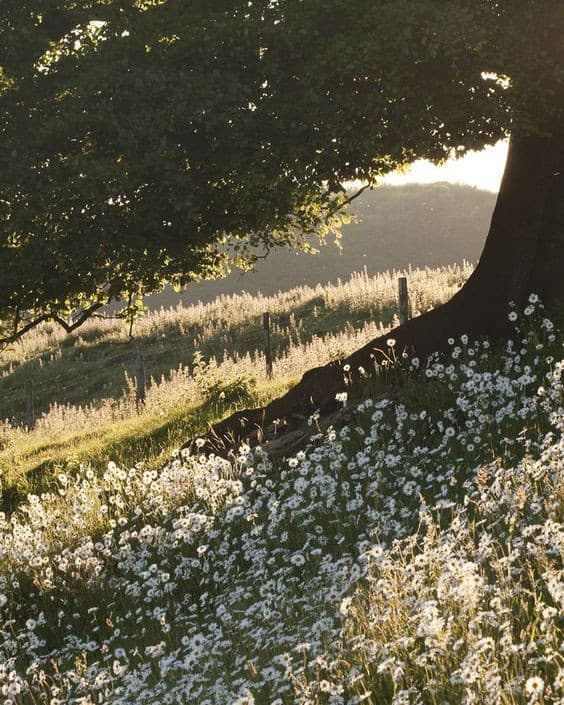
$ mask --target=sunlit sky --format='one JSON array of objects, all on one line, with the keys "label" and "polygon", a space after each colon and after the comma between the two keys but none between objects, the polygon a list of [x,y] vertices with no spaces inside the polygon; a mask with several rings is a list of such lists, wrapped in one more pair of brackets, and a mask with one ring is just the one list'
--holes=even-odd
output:
[{"label": "sunlit sky", "polygon": [[470,152],[465,156],[459,159],[450,159],[443,166],[437,167],[431,163],[420,160],[414,163],[409,172],[400,174],[391,174],[383,179],[382,183],[398,185],[415,182],[428,183],[439,181],[470,185],[497,193],[503,172],[508,147],[507,142],[500,142],[479,152]]}]

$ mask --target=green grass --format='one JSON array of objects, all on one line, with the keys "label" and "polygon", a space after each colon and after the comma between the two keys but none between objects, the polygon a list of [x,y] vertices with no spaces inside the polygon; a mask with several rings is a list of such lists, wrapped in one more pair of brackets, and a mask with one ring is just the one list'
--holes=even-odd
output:
[{"label": "green grass", "polygon": [[[136,340],[129,340],[124,325],[116,321],[91,321],[71,336],[62,336],[56,329],[46,326],[0,357],[0,418],[14,419],[14,423],[0,426],[0,475],[3,487],[3,509],[10,511],[29,493],[38,494],[55,486],[57,473],[73,471],[88,462],[99,474],[111,459],[127,468],[142,460],[148,468],[158,468],[168,460],[172,451],[235,409],[258,406],[284,393],[306,370],[352,352],[391,324],[395,313],[396,273],[369,277],[362,272],[339,284],[313,288],[301,287],[270,298],[244,296],[221,299],[206,306],[182,307],[143,316],[136,325]],[[470,269],[452,268],[415,271],[410,274],[411,295],[415,310],[426,310],[450,296],[462,284]],[[135,352],[140,342],[143,347],[147,375],[150,379],[145,407],[135,409]],[[272,340],[275,363],[275,379],[267,379],[262,351],[263,342],[262,311],[272,311]],[[25,420],[26,379],[33,379],[36,414],[40,416],[36,430],[28,433],[17,425]],[[222,390],[229,395],[225,403],[217,403]]]},{"label": "green grass", "polygon": [[[206,358],[221,358],[225,353],[242,357],[263,347],[262,312],[271,310],[273,353],[278,357],[288,351],[297,340],[306,341],[320,335],[357,328],[367,321],[376,320],[389,326],[396,311],[396,277],[394,272],[370,278],[362,273],[353,275],[351,280],[326,287],[302,287],[270,297],[235,296],[218,300],[206,306],[199,305],[153,313],[139,320],[134,329],[134,340],[129,340],[127,326],[116,320],[90,321],[73,334],[65,336],[52,326],[44,326],[39,332],[33,332],[19,344],[0,354],[0,419],[13,419],[17,422],[26,422],[26,380],[33,379],[36,414],[47,413],[51,404],[85,405],[120,396],[128,390],[127,377],[133,378],[136,370],[135,354],[138,343],[143,345],[147,374],[157,379],[181,365],[191,365],[196,350]],[[468,265],[434,270],[414,270],[409,277],[415,308],[423,311],[435,306],[459,288],[472,269]]]},{"label": "green grass", "polygon": [[[15,704],[28,705],[59,696],[63,703],[83,694],[96,702],[98,683],[110,683],[105,701],[133,705],[201,703],[249,705],[326,705],[332,702],[394,705],[474,702],[478,705],[557,705],[563,695],[558,545],[563,498],[562,335],[553,334],[541,315],[535,323],[526,318],[521,352],[508,352],[479,343],[453,346],[449,357],[425,371],[398,376],[388,395],[372,383],[350,390],[346,415],[294,457],[279,461],[259,452],[228,461],[183,455],[157,473],[112,463],[102,475],[83,468],[60,476],[55,493],[25,502],[7,521],[0,517],[0,626],[5,636],[0,655],[9,664],[0,679],[23,684]],[[213,403],[215,378],[211,367],[207,403]],[[529,695],[536,689],[544,694],[533,701]]]},{"label": "green grass", "polygon": [[[12,512],[30,493],[38,495],[56,488],[58,473],[74,473],[83,465],[90,465],[99,475],[111,460],[123,467],[130,467],[141,461],[148,470],[156,470],[168,462],[173,452],[188,440],[205,433],[212,425],[240,408],[244,408],[247,404],[219,404],[213,399],[198,403],[184,402],[167,409],[166,413],[134,414],[116,424],[107,424],[101,428],[78,430],[72,428],[65,432],[44,437],[29,433],[19,434],[17,441],[7,444],[0,454],[3,489],[1,510]],[[259,406],[284,393],[297,379],[274,381],[256,390],[252,396],[245,400],[249,406]]]},{"label": "green grass", "polygon": [[[135,377],[137,366],[136,359],[137,345],[142,344],[147,374],[157,379],[181,365],[192,365],[194,355],[198,350],[207,359],[212,357],[221,358],[225,351],[241,356],[261,349],[264,338],[261,316],[254,315],[240,324],[225,325],[220,321],[215,322],[216,336],[205,334],[205,321],[185,332],[179,332],[177,324],[166,324],[149,334],[137,336],[132,340],[120,340],[118,326],[111,332],[116,336],[109,339],[85,339],[78,335],[15,365],[10,373],[0,379],[0,418],[15,418],[24,422],[26,410],[26,381],[33,379],[36,414],[47,412],[51,404],[85,405],[124,394],[128,388],[127,380]],[[310,340],[315,336],[346,330],[348,325],[357,328],[370,319],[373,312],[370,307],[360,309],[352,315],[346,304],[326,308],[322,299],[318,298],[279,313],[274,318],[271,338],[274,356],[281,356],[298,341]],[[390,304],[379,315],[379,319],[388,324],[392,319],[395,308]]]}]

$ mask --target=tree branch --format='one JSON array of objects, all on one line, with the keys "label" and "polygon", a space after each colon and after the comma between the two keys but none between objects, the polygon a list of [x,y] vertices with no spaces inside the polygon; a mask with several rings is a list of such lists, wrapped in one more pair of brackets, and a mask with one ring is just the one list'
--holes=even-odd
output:
[{"label": "tree branch", "polygon": [[352,195],[346,199],[343,203],[339,204],[338,208],[331,210],[330,215],[332,215],[343,208],[351,203],[361,195],[361,194],[372,186],[371,184],[365,184]]},{"label": "tree branch", "polygon": [[7,336],[0,337],[0,353],[10,345],[20,339],[24,335],[31,330],[49,319],[48,314],[45,314],[27,324],[18,330],[17,327],[17,318],[16,321],[16,327],[13,333]]},{"label": "tree branch", "polygon": [[86,309],[75,319],[70,323],[58,316],[53,314],[49,316],[49,319],[59,324],[68,334],[80,326],[98,310],[104,306],[105,304],[98,302]]},{"label": "tree branch", "polygon": [[43,314],[30,321],[18,329],[18,324],[20,319],[19,312],[16,318],[12,334],[0,338],[0,353],[7,348],[7,347],[23,337],[27,333],[41,324],[45,322],[52,321],[58,324],[68,333],[73,331],[80,326],[98,310],[104,306],[104,303],[96,303],[83,311],[79,316],[70,323],[59,316],[52,313]]}]

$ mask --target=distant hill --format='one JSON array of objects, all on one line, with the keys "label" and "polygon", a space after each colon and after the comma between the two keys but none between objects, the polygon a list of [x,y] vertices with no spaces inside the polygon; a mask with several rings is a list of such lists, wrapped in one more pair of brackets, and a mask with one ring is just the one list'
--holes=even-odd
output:
[{"label": "distant hill", "polygon": [[173,305],[181,301],[188,305],[198,301],[209,302],[222,293],[227,295],[246,291],[253,294],[259,292],[268,295],[306,283],[310,285],[333,282],[365,267],[370,275],[392,269],[403,269],[409,266],[438,266],[466,260],[476,263],[482,249],[496,199],[496,194],[471,187],[446,183],[398,185],[384,186],[365,193],[351,204],[351,213],[356,216],[357,222],[345,227],[341,241],[342,252],[330,240],[316,256],[279,249],[257,264],[256,271],[242,274],[236,271],[225,279],[194,284],[180,294],[167,290],[160,294],[148,298],[147,303],[151,309]]}]

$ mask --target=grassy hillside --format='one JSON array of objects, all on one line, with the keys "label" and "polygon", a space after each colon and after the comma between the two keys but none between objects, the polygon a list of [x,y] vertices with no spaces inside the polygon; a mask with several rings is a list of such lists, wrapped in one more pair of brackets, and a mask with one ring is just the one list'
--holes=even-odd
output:
[{"label": "grassy hillside", "polygon": [[181,295],[168,291],[147,300],[152,309],[176,304],[180,301],[189,304],[199,301],[209,302],[220,295],[232,295],[244,290],[249,293],[269,295],[298,286],[323,284],[349,277],[350,272],[366,269],[370,275],[396,269],[438,267],[465,260],[475,264],[481,253],[495,203],[495,194],[467,186],[443,183],[382,186],[366,192],[352,203],[350,210],[356,221],[343,228],[340,251],[330,240],[316,255],[277,250],[258,263],[255,271],[242,275],[237,272],[222,280],[193,284]]},{"label": "grassy hillside", "polygon": [[521,315],[520,344],[493,353],[487,342],[469,345],[465,339],[453,341],[451,357],[417,372],[417,364],[393,398],[366,398],[350,409],[349,423],[317,436],[310,447],[278,465],[261,450],[242,449],[235,460],[180,455],[158,474],[142,464],[122,467],[111,462],[101,476],[88,467],[58,476],[58,491],[31,498],[8,520],[0,515],[0,687],[6,705],[106,703],[116,705],[436,705],[443,704],[514,705],[562,703],[564,679],[562,652],[562,587],[564,431],[562,337],[533,305]]},{"label": "grassy hillside", "polygon": [[[185,439],[202,432],[211,423],[238,406],[258,403],[279,395],[307,369],[347,355],[394,323],[396,308],[397,272],[370,277],[364,271],[332,285],[312,287],[304,286],[270,297],[243,295],[220,298],[209,304],[163,310],[144,316],[136,325],[132,342],[124,325],[115,320],[91,321],[70,337],[47,325],[36,331],[0,358],[0,418],[10,419],[0,429],[0,471],[3,476],[6,508],[29,491],[39,492],[49,486],[55,472],[87,462],[104,466],[110,459],[129,467],[142,457],[149,466],[158,468]],[[448,299],[460,287],[472,269],[467,265],[408,272],[413,312],[425,311]],[[149,386],[145,404],[138,414],[135,403],[136,346],[142,343]],[[274,381],[266,378],[263,344],[262,312],[273,313]],[[25,422],[26,380],[33,379],[36,411],[39,417],[35,431],[27,434],[20,426]]]}]

